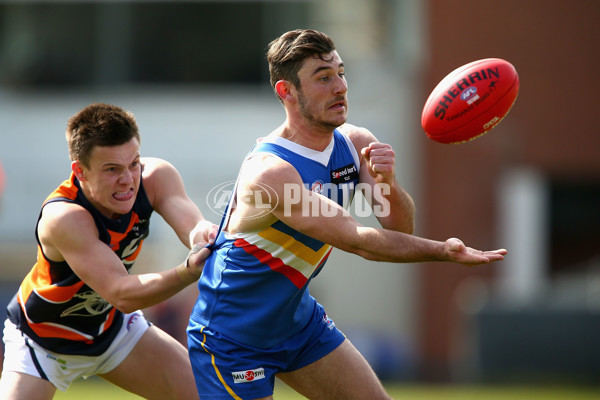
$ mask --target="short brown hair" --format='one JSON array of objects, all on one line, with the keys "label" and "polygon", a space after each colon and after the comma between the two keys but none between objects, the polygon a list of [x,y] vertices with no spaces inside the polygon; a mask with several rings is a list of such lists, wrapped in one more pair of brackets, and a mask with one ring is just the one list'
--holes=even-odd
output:
[{"label": "short brown hair", "polygon": [[267,59],[269,67],[271,86],[275,89],[276,82],[283,79],[289,81],[298,89],[300,85],[298,73],[305,59],[310,56],[317,56],[324,60],[323,56],[335,50],[335,45],[331,38],[325,34],[311,29],[298,29],[284,33],[278,38],[269,43],[267,54]]},{"label": "short brown hair", "polygon": [[128,142],[135,137],[139,143],[140,137],[137,124],[132,113],[114,105],[99,103],[95,103],[87,106],[74,115],[68,120],[66,134],[71,161],[79,160],[85,166],[89,166],[89,161],[92,150],[96,147],[101,146],[114,146],[123,144]]}]

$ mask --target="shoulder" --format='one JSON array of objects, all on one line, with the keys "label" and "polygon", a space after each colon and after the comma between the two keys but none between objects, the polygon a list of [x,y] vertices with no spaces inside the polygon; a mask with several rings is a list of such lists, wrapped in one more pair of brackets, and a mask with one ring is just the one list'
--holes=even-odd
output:
[{"label": "shoulder", "polygon": [[176,168],[169,162],[163,159],[150,157],[144,157],[140,159],[142,166],[142,175],[145,192],[152,205],[155,206],[157,201],[165,196],[178,195],[182,193],[183,189],[183,182],[180,174]]},{"label": "shoulder", "polygon": [[240,177],[240,183],[249,186],[268,186],[276,191],[280,191],[286,183],[293,183],[301,180],[300,175],[293,165],[277,156],[272,154],[264,153],[258,153],[244,160]]},{"label": "shoulder", "polygon": [[145,182],[149,179],[154,179],[161,176],[161,175],[178,174],[176,168],[169,162],[163,159],[151,157],[142,157],[140,161],[142,165],[142,176]]},{"label": "shoulder", "polygon": [[366,128],[357,126],[347,123],[346,123],[337,128],[339,132],[344,134],[349,137],[355,146],[359,155],[361,149],[368,146],[370,143],[378,141],[376,137]]},{"label": "shoulder", "polygon": [[93,222],[93,218],[89,211],[79,204],[63,201],[55,201],[49,203],[44,206],[41,215],[40,222],[51,227],[63,227],[76,226],[87,221]]},{"label": "shoulder", "polygon": [[98,232],[93,217],[88,210],[77,204],[68,202],[59,201],[45,204],[37,228],[38,237],[44,248],[47,254],[52,259],[59,261],[62,257],[58,254],[56,249],[60,243],[64,243],[70,241],[92,239],[98,238]]}]

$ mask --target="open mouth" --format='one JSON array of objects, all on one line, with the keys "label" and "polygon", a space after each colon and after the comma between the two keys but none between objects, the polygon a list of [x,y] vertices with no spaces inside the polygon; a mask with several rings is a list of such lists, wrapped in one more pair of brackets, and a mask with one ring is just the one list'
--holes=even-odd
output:
[{"label": "open mouth", "polygon": [[134,192],[133,189],[129,189],[128,191],[121,192],[117,192],[113,194],[113,198],[119,201],[125,201],[129,200],[134,196]]},{"label": "open mouth", "polygon": [[338,110],[345,109],[345,102],[341,101],[339,102],[337,102],[330,106],[329,109],[334,110]]},{"label": "open mouth", "polygon": [[336,101],[331,104],[328,108],[331,110],[341,110],[346,108],[346,102],[344,98],[342,97],[337,97]]}]

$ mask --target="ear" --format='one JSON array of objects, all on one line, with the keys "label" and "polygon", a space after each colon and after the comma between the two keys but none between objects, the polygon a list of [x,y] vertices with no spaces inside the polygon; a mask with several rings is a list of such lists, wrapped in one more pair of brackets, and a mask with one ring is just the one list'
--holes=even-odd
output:
[{"label": "ear", "polygon": [[83,168],[80,162],[78,161],[74,161],[71,163],[71,167],[72,171],[79,181],[84,181],[86,180]]},{"label": "ear", "polygon": [[279,97],[283,100],[284,100],[288,101],[292,99],[291,83],[285,80],[279,80],[275,85],[275,90]]}]

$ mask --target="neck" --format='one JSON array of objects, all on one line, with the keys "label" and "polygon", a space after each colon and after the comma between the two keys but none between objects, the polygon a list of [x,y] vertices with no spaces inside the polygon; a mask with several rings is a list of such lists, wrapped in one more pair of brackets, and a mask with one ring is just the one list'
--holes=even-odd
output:
[{"label": "neck", "polygon": [[291,124],[289,120],[288,120],[274,132],[274,134],[308,148],[319,151],[323,151],[330,143],[332,139],[335,128],[329,127],[304,126],[300,124]]}]

